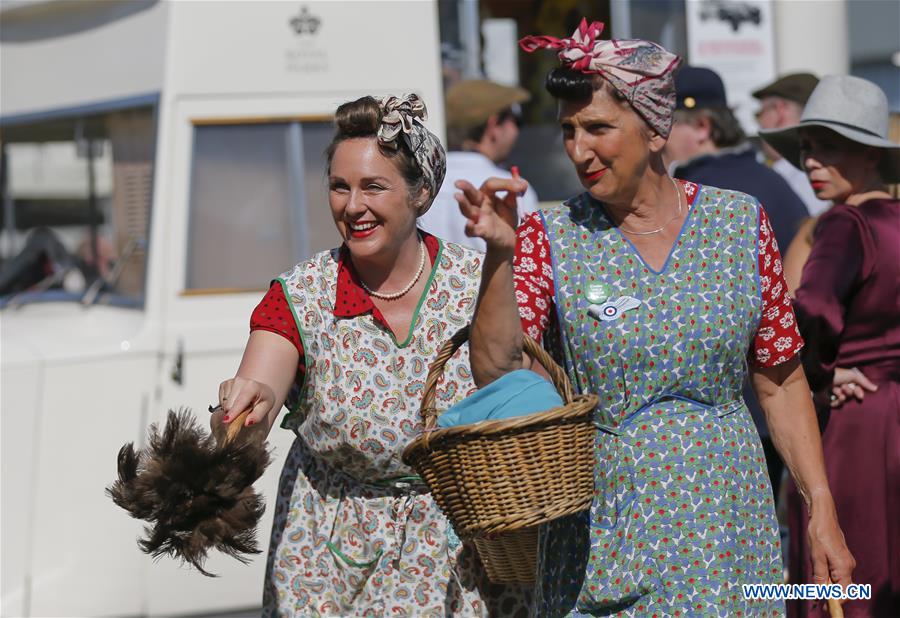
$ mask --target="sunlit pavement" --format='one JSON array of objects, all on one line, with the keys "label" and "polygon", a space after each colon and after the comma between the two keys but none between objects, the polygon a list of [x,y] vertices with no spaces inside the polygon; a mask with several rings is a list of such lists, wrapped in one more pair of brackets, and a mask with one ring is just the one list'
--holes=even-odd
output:
[{"label": "sunlit pavement", "polygon": [[260,607],[255,609],[248,609],[224,613],[220,612],[208,613],[192,614],[183,616],[180,618],[259,618],[262,611]]}]

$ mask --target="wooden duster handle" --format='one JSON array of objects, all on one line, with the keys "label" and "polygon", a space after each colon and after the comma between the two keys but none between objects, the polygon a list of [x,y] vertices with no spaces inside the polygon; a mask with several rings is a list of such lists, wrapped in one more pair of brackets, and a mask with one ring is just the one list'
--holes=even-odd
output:
[{"label": "wooden duster handle", "polygon": [[235,437],[236,437],[243,427],[245,421],[250,412],[249,408],[236,416],[227,426],[225,438],[222,447],[232,442]]},{"label": "wooden duster handle", "polygon": [[[226,427],[226,434],[222,442],[219,446],[220,448],[225,446],[231,442],[236,437],[243,427],[244,423],[252,408],[252,405],[251,407],[237,415]],[[221,404],[215,406],[209,405],[209,411],[211,414],[222,410]]]},{"label": "wooden duster handle", "polygon": [[828,610],[831,618],[844,618],[844,613],[840,601],[836,599],[829,598],[827,602]]}]

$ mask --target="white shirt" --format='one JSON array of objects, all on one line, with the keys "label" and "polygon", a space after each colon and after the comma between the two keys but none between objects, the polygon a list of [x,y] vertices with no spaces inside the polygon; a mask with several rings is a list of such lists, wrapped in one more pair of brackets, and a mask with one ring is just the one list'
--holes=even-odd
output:
[{"label": "white shirt", "polygon": [[786,159],[781,158],[772,164],[771,168],[785,179],[795,193],[799,196],[806,206],[811,216],[817,216],[826,210],[831,206],[831,202],[818,199],[815,194],[805,173],[798,168],[789,163]]},{"label": "white shirt", "polygon": [[[497,166],[487,157],[477,152],[452,151],[447,154],[447,172],[439,192],[430,209],[418,219],[419,227],[440,238],[484,252],[486,248],[485,242],[480,238],[471,238],[465,235],[466,218],[460,213],[458,204],[453,196],[459,191],[455,186],[456,180],[466,180],[477,188],[489,177],[511,178],[510,172]],[[538,209],[538,197],[530,185],[524,196],[518,199],[519,220]]]}]

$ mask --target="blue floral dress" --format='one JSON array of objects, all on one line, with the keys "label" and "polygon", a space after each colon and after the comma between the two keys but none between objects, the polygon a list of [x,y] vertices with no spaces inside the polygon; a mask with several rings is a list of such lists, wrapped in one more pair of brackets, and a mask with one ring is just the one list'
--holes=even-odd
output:
[{"label": "blue floral dress", "polygon": [[[551,522],[541,530],[536,616],[584,615],[661,616],[767,616],[784,614],[782,603],[744,600],[741,584],[781,582],[782,570],[777,523],[763,454],[754,425],[740,394],[749,352],[765,312],[759,276],[759,228],[765,216],[756,199],[743,194],[690,185],[685,188],[697,193],[682,231],[661,271],[654,271],[607,217],[602,206],[586,193],[539,215],[552,266],[556,328],[551,329],[571,380],[581,390],[599,394],[601,402],[595,414],[596,433],[595,496],[589,512]],[[517,255],[517,288],[520,304],[535,288],[521,273],[541,268]],[[791,357],[801,344],[799,337],[786,346],[779,362]],[[520,307],[524,324],[532,317],[529,304]]]}]

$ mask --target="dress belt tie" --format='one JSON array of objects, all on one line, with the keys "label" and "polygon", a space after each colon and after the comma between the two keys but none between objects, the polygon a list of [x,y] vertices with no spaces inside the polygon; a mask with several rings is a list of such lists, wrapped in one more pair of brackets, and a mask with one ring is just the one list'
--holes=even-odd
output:
[{"label": "dress belt tie", "polygon": [[731,400],[721,404],[708,404],[684,397],[680,396],[669,396],[671,395],[658,398],[651,402],[644,405],[633,414],[628,417],[620,424],[614,426],[610,424],[595,420],[591,423],[601,432],[615,436],[621,436],[630,425],[636,422],[640,417],[642,411],[666,401],[682,401],[690,403],[713,412],[719,417],[726,416],[741,409],[744,404],[744,400],[740,398]]},{"label": "dress belt tie", "polygon": [[[354,568],[368,568],[377,564],[386,551],[396,551],[396,561],[398,565],[406,539],[406,530],[408,521],[413,509],[415,495],[430,491],[419,476],[415,475],[402,476],[368,482],[354,480],[361,485],[379,489],[387,488],[398,492],[400,496],[392,496],[394,502],[391,507],[392,523],[392,541],[389,547],[379,549],[371,560],[364,562],[354,560],[341,551],[330,539],[325,545],[332,554]],[[332,522],[329,539],[332,538],[339,519],[345,496],[342,491]]]}]

